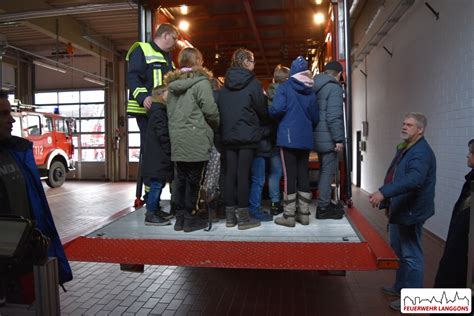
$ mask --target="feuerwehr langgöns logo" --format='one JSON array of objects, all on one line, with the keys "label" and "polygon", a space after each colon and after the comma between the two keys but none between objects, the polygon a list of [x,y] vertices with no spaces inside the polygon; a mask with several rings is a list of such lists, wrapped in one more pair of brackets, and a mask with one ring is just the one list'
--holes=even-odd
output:
[{"label": "feuerwehr langg\u00f6ns logo", "polygon": [[401,290],[400,303],[401,301],[401,313],[408,313],[412,314],[419,313],[429,313],[433,314],[438,313],[452,313],[467,314],[471,312],[472,296],[471,289],[467,288],[448,289],[420,288],[409,288]]}]

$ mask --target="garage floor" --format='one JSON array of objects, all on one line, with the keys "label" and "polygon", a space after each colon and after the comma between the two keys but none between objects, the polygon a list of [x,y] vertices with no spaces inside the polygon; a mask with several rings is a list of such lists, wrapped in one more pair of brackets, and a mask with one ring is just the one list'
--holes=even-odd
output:
[{"label": "garage floor", "polygon": [[[399,315],[388,307],[391,298],[380,293],[380,286],[390,285],[396,272],[383,270],[372,272],[348,271],[345,276],[336,276],[320,271],[252,270],[238,269],[197,268],[168,266],[145,266],[144,274],[119,271],[119,264],[71,262],[75,279],[66,284],[67,293],[61,293],[61,315],[273,315]],[[134,183],[70,182],[57,189],[46,189],[58,230],[64,242],[77,236],[90,233],[109,222],[114,214],[129,207],[133,203]],[[444,244],[429,233],[424,233],[424,244],[426,268],[425,277],[425,287],[431,287],[434,277]],[[386,219],[382,212],[372,209],[368,203],[367,194],[354,188],[353,199],[355,205],[386,239]],[[165,189],[162,198],[169,199],[169,192]],[[144,216],[136,211],[136,216]]]}]

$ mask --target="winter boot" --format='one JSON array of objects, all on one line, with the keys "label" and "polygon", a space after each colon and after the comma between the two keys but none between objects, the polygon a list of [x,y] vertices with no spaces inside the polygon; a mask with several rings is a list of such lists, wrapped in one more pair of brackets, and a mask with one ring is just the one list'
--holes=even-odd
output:
[{"label": "winter boot", "polygon": [[281,214],[283,212],[283,208],[280,202],[272,202],[271,205],[271,214],[275,216]]},{"label": "winter boot", "polygon": [[176,218],[174,228],[175,231],[179,231],[183,230],[184,222],[184,210],[176,210]]},{"label": "winter boot", "polygon": [[253,210],[249,209],[249,213],[251,217],[258,220],[262,222],[266,222],[274,220],[273,219],[273,215],[267,213],[263,211],[262,210],[262,209],[257,210]]},{"label": "winter boot", "polygon": [[284,204],[284,209],[283,216],[276,218],[274,222],[279,225],[290,227],[295,227],[295,222],[296,200],[296,193],[292,193],[294,194],[286,195],[285,193]]},{"label": "winter boot", "polygon": [[226,220],[226,227],[233,227],[237,225],[236,211],[237,207],[235,206],[227,206],[226,208],[225,206]]},{"label": "winter boot", "polygon": [[236,211],[237,216],[238,228],[239,230],[243,230],[252,228],[260,226],[261,224],[259,220],[251,218],[249,212],[248,208],[238,208]]},{"label": "winter boot", "polygon": [[309,207],[311,203],[312,199],[312,193],[310,192],[302,192],[298,191],[297,207],[298,209],[296,213],[296,221],[302,224],[303,225],[309,225],[309,218],[310,214]]},{"label": "winter boot", "polygon": [[184,217],[184,220],[183,231],[187,233],[192,232],[197,230],[201,230],[207,227],[208,225],[208,221],[196,215],[192,215],[188,216],[187,213]]}]

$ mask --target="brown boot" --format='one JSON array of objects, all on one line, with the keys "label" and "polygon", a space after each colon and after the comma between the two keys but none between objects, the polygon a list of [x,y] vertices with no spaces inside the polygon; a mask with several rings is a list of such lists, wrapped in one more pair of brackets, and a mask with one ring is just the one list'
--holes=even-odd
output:
[{"label": "brown boot", "polygon": [[238,208],[236,212],[237,214],[238,230],[243,230],[252,228],[257,227],[261,225],[260,221],[251,217],[250,217],[248,208]]},{"label": "brown boot", "polygon": [[310,214],[309,207],[312,201],[312,193],[310,192],[302,192],[298,191],[297,195],[298,193],[297,206],[298,210],[296,214],[296,221],[302,224],[303,225],[309,225],[309,218]]},{"label": "brown boot", "polygon": [[285,193],[283,204],[284,202],[284,211],[282,216],[277,218],[276,218],[274,222],[278,225],[280,225],[290,227],[295,227],[295,222],[296,200],[296,193],[292,193],[294,194],[286,195]]},{"label": "brown boot", "polygon": [[226,222],[226,227],[233,227],[237,225],[236,211],[237,207],[235,206],[227,206],[226,208],[225,206]]}]

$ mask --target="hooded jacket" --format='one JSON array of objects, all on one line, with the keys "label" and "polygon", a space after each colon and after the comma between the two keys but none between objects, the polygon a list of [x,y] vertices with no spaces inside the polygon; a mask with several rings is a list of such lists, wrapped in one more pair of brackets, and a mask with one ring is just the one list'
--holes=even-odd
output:
[{"label": "hooded jacket", "polygon": [[208,161],[210,148],[213,146],[213,129],[217,129],[219,125],[219,113],[213,96],[213,92],[209,80],[212,74],[202,67],[195,67],[190,71],[184,71],[178,70],[168,74],[165,79],[169,93],[167,103],[168,123],[171,145],[171,161],[189,162]]},{"label": "hooded jacket", "polygon": [[33,154],[32,148],[33,144],[29,141],[19,137],[13,136],[9,139],[0,145],[2,150],[7,150],[13,158],[23,174],[25,181],[27,193],[31,210],[32,218],[35,222],[38,229],[45,235],[50,238],[50,244],[48,250],[48,257],[57,257],[58,265],[59,285],[72,280],[72,271],[66,256],[49,207],[46,196],[40,178]]},{"label": "hooded jacket", "polygon": [[218,103],[221,121],[221,132],[222,142],[225,148],[257,148],[263,134],[263,130],[260,125],[265,125],[268,120],[267,101],[260,83],[255,77],[254,73],[244,68],[238,67],[230,67],[226,73],[224,86],[219,92],[219,99]]},{"label": "hooded jacket", "polygon": [[306,86],[305,84],[292,77],[279,86],[274,97],[272,105],[269,110],[270,115],[275,118],[280,120],[277,133],[277,146],[289,148],[311,150],[313,147],[312,133],[313,129],[318,123],[318,107],[316,101],[316,97],[313,92],[311,87]]},{"label": "hooded jacket", "polygon": [[386,199],[390,199],[389,216],[389,222],[393,224],[408,225],[423,223],[434,214],[434,206],[436,175],[436,158],[431,148],[423,136],[418,141],[406,150],[399,146],[397,150],[404,150],[402,157],[396,166],[392,181],[378,189]]},{"label": "hooded jacket", "polygon": [[162,182],[167,182],[172,180],[174,167],[171,161],[171,147],[168,126],[168,120],[166,107],[163,103],[154,102],[148,112],[149,118],[146,137],[146,143],[143,156],[142,167],[142,174],[145,184],[149,185],[150,181],[154,180]]},{"label": "hooded jacket", "polygon": [[324,73],[317,75],[314,79],[314,83],[313,90],[315,91],[319,108],[319,117],[320,121],[313,133],[314,144],[314,148],[317,152],[322,153],[330,152],[334,151],[335,145],[337,143],[342,143],[344,139],[343,106],[343,91],[340,83],[333,77]]}]

